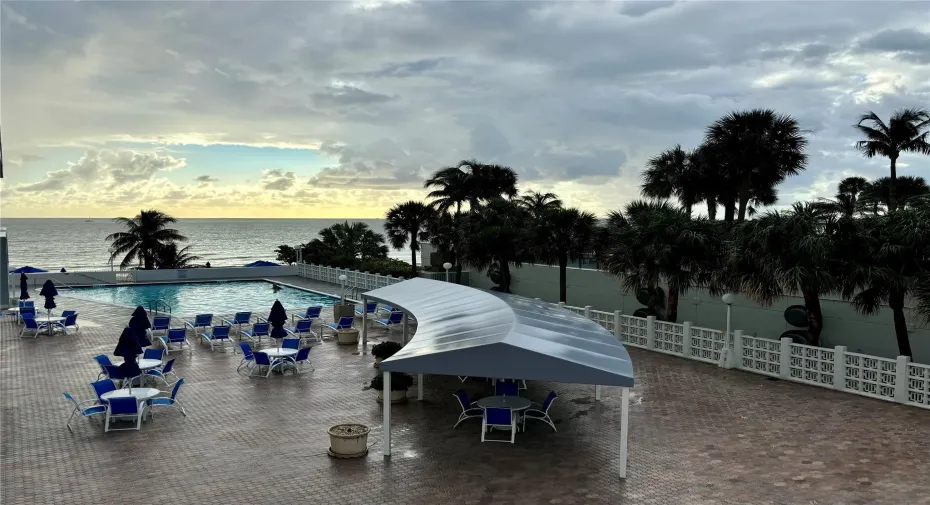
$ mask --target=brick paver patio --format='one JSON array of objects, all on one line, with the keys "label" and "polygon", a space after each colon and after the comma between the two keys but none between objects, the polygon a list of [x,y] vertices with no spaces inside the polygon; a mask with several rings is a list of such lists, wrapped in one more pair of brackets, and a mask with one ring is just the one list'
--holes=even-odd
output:
[{"label": "brick paver patio", "polygon": [[[175,352],[177,373],[187,380],[180,394],[189,416],[165,409],[138,431],[102,434],[102,422],[75,418],[73,435],[64,426],[71,407],[60,394],[64,390],[84,399],[94,397],[89,384],[99,372],[92,356],[110,353],[132,310],[60,296],[58,307],[79,309],[82,332],[76,335],[19,339],[20,327],[7,321],[0,326],[0,404],[2,408],[2,504],[7,505],[111,503],[208,504],[497,504],[804,504],[930,504],[930,412],[739,372],[630,348],[636,374],[631,419],[629,474],[625,482],[617,478],[619,389],[605,388],[602,402],[594,402],[594,386],[529,382],[528,396],[539,402],[551,388],[560,395],[552,409],[559,433],[538,422],[517,436],[516,445],[479,442],[480,420],[467,421],[452,431],[459,409],[451,394],[461,386],[456,377],[427,376],[425,402],[416,401],[413,387],[409,403],[393,407],[393,457],[385,462],[381,452],[381,409],[373,392],[362,389],[375,373],[371,357],[328,340],[311,352],[315,372],[262,379],[235,372],[241,355],[196,344],[193,354]],[[333,460],[326,455],[329,425],[356,421],[372,426],[369,456],[356,460]],[[463,385],[472,397],[490,394],[490,387],[479,379]]]}]

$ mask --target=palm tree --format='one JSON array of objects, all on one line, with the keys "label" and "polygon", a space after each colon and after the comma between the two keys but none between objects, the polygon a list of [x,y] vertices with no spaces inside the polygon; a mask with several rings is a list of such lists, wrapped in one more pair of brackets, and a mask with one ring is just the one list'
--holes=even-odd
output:
[{"label": "palm tree", "polygon": [[471,199],[471,178],[469,174],[457,167],[448,167],[438,171],[424,183],[424,188],[437,188],[429,193],[426,197],[432,199],[432,205],[440,211],[445,212],[454,207],[457,212],[461,212],[461,206]]},{"label": "palm tree", "polygon": [[293,264],[297,262],[297,248],[291,246],[286,244],[282,244],[277,247],[275,251],[277,260],[285,262],[289,265]]},{"label": "palm tree", "polygon": [[608,272],[621,278],[624,289],[634,293],[644,289],[653,293],[663,280],[667,283],[668,289],[666,320],[676,322],[680,295],[699,283],[710,279],[710,266],[722,252],[722,242],[713,223],[705,219],[693,219],[681,209],[675,207],[665,201],[634,201],[626,206],[623,212],[612,212],[608,218],[609,226],[613,226],[614,242],[605,260],[605,267]]},{"label": "palm tree", "polygon": [[581,211],[575,208],[557,208],[549,210],[542,215],[540,219],[534,219],[530,249],[534,257],[549,264],[557,263],[559,267],[560,290],[559,301],[566,302],[567,288],[566,274],[569,260],[581,259],[585,254],[592,251],[592,240],[597,227],[596,218],[593,214]]},{"label": "palm tree", "polygon": [[462,264],[460,260],[466,239],[465,225],[466,221],[465,214],[459,212],[451,213],[434,213],[427,225],[427,230],[430,243],[442,257],[446,261],[452,263],[457,279],[461,279]]},{"label": "palm tree", "polygon": [[399,249],[409,245],[411,252],[411,271],[413,276],[417,276],[417,267],[416,254],[420,249],[420,241],[428,239],[428,224],[433,217],[433,210],[428,206],[418,201],[410,201],[393,206],[386,215],[385,229],[388,240],[395,249]]},{"label": "palm tree", "polygon": [[877,156],[889,157],[890,163],[890,176],[888,180],[888,209],[891,213],[896,210],[899,202],[896,185],[897,179],[896,163],[901,153],[909,152],[930,155],[930,113],[923,109],[906,108],[894,111],[887,125],[872,111],[861,116],[858,123],[854,127],[867,139],[857,142],[856,147],[867,159]]},{"label": "palm tree", "polygon": [[808,327],[811,337],[811,345],[818,345],[824,322],[820,301],[820,296],[836,291],[839,286],[838,276],[842,255],[836,246],[833,234],[837,226],[836,218],[816,203],[796,203],[788,212],[770,212],[756,219],[744,222],[734,228],[730,237],[729,255],[725,266],[731,277],[735,288],[760,304],[768,306],[791,293],[801,292],[808,312]]},{"label": "palm tree", "polygon": [[158,255],[156,260],[156,264],[159,269],[181,269],[190,268],[194,262],[200,260],[202,257],[191,254],[189,250],[191,246],[187,246],[179,249],[178,244],[174,242],[167,243],[158,251]]},{"label": "palm tree", "polygon": [[514,170],[505,166],[493,164],[484,164],[473,159],[460,162],[458,167],[471,175],[470,191],[471,189],[470,204],[473,209],[480,204],[503,197],[514,198],[518,192],[516,187],[518,176]]},{"label": "palm tree", "polygon": [[167,228],[168,224],[175,223],[176,219],[157,210],[143,210],[136,216],[132,218],[118,217],[113,221],[126,227],[127,231],[110,234],[104,239],[110,242],[111,262],[122,255],[123,259],[120,264],[120,268],[126,268],[135,262],[147,270],[155,269],[159,253],[167,244],[175,242],[185,242],[187,238],[174,229]]},{"label": "palm tree", "polygon": [[643,174],[642,194],[647,197],[666,199],[676,197],[687,213],[691,214],[692,207],[704,199],[702,193],[702,174],[697,163],[692,168],[692,161],[698,161],[698,155],[683,150],[679,144],[672,148],[662,152],[647,161],[646,168]]},{"label": "palm tree", "polygon": [[922,293],[920,281],[930,269],[930,205],[921,204],[908,208],[900,208],[886,215],[869,216],[855,221],[855,232],[845,236],[840,246],[845,255],[845,270],[842,277],[844,298],[851,301],[855,309],[861,313],[871,315],[881,310],[885,304],[891,309],[900,356],[912,356],[904,310],[905,302],[909,295]]},{"label": "palm tree", "polygon": [[770,204],[775,196],[774,188],[788,176],[795,175],[806,168],[807,156],[804,152],[808,142],[795,119],[768,109],[753,109],[755,110],[733,112],[719,119],[707,128],[705,142],[708,146],[708,155],[724,174],[721,199],[725,209],[725,221],[732,222],[735,214],[738,221],[744,221],[751,204],[762,206]]},{"label": "palm tree", "polygon": [[[890,192],[891,188],[890,177],[882,177],[867,184],[860,197],[863,207],[869,210],[872,214],[887,213],[892,208]],[[901,208],[909,206],[914,200],[930,193],[930,187],[922,177],[912,176],[900,176],[894,184],[896,201],[895,208]]]},{"label": "palm tree", "polygon": [[553,210],[561,208],[563,202],[553,193],[549,192],[543,193],[534,191],[530,191],[519,197],[519,204],[523,206],[535,219],[540,217]]},{"label": "palm tree", "polygon": [[465,226],[468,231],[468,239],[464,244],[462,252],[462,261],[480,270],[488,271],[500,291],[510,293],[510,265],[520,266],[527,258],[527,233],[526,228],[529,218],[527,212],[520,206],[509,200],[499,198],[488,201],[486,205],[474,210],[467,215]]},{"label": "palm tree", "polygon": [[336,254],[353,259],[359,259],[382,258],[387,257],[388,249],[384,244],[385,240],[384,235],[372,231],[367,224],[360,222],[346,223],[338,223],[319,231],[320,240],[323,246]]}]

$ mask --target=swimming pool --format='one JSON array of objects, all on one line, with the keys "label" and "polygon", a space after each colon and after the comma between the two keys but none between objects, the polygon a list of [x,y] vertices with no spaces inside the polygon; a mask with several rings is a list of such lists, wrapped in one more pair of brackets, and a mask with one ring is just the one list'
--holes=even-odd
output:
[{"label": "swimming pool", "polygon": [[211,282],[82,287],[61,290],[61,295],[90,300],[134,307],[140,305],[148,309],[151,301],[160,299],[171,308],[171,314],[188,316],[201,313],[230,314],[240,311],[268,312],[276,299],[281,301],[286,309],[303,309],[312,305],[332,306],[339,299],[326,295],[283,286],[276,293],[272,283],[265,281],[221,281]]}]

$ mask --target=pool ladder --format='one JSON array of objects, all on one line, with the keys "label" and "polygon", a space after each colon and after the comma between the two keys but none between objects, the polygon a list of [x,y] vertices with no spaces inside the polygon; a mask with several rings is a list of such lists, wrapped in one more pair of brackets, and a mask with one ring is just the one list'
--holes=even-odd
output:
[{"label": "pool ladder", "polygon": [[[166,313],[170,316],[171,314],[171,307],[167,303],[160,299],[155,299],[148,302],[149,309],[149,313],[157,315],[159,312]],[[159,308],[166,309],[159,311]]]}]

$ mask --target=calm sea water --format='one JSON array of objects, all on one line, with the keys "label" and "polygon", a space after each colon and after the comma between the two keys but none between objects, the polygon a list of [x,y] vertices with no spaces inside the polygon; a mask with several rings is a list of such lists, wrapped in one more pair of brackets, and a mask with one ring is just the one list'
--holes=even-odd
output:
[{"label": "calm sea water", "polygon": [[[7,228],[10,260],[9,264],[16,267],[27,265],[54,271],[64,268],[71,270],[109,269],[107,235],[123,229],[109,219],[95,219],[86,223],[84,219],[0,219],[0,225]],[[296,245],[316,238],[320,230],[345,219],[179,219],[174,227],[189,238],[192,253],[202,257],[197,263],[210,261],[212,266],[241,266],[256,260],[275,260],[275,248],[282,244]],[[367,223],[375,232],[383,233],[384,220],[358,220]],[[409,262],[409,251],[391,251],[391,257]]]}]

